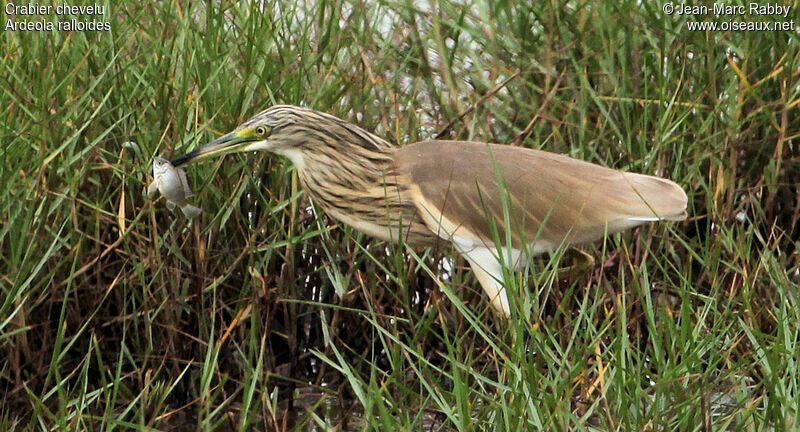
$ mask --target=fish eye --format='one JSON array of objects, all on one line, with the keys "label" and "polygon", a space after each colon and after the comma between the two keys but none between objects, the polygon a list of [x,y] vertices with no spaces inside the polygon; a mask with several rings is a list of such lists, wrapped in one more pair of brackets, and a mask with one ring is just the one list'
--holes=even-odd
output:
[{"label": "fish eye", "polygon": [[268,132],[267,128],[263,126],[259,126],[255,128],[256,135],[257,134],[261,136],[266,136]]}]

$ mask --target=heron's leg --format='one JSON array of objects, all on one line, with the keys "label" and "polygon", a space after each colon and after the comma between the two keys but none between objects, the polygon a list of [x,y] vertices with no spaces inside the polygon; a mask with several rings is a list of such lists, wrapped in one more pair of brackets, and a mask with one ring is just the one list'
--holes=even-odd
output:
[{"label": "heron's leg", "polygon": [[489,298],[490,303],[495,311],[506,318],[510,318],[510,309],[508,300],[506,290],[503,284],[503,269],[494,251],[490,249],[481,247],[475,247],[468,251],[462,251],[462,254],[468,262],[476,277],[485,292]]},{"label": "heron's leg", "polygon": [[587,272],[593,268],[594,264],[594,258],[590,255],[582,250],[573,248],[573,249],[568,250],[570,265],[557,269],[557,277],[560,279],[571,279],[579,276]]}]

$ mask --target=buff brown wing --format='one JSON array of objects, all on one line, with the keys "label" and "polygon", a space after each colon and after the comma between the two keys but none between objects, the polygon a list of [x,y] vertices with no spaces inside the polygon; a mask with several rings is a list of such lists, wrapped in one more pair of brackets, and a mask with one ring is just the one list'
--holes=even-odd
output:
[{"label": "buff brown wing", "polygon": [[397,151],[395,161],[398,171],[408,176],[416,203],[431,229],[443,236],[455,234],[468,237],[475,242],[492,242],[494,232],[509,234],[515,247],[536,242],[544,250],[565,240],[571,243],[585,242],[647,222],[661,219],[680,220],[685,217],[687,198],[683,190],[673,182],[662,178],[619,171],[554,153],[509,146],[469,142],[427,141],[406,146]]}]

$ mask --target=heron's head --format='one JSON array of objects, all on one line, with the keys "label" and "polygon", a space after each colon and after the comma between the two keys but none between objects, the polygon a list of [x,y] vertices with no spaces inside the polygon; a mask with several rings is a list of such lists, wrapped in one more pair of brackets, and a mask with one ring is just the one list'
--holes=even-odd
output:
[{"label": "heron's head", "polygon": [[325,155],[348,155],[347,148],[353,145],[369,151],[384,151],[392,146],[381,139],[355,126],[349,124],[335,117],[309,109],[285,105],[278,105],[264,110],[240,125],[233,131],[172,161],[174,166],[233,153],[252,151],[266,151],[288,157],[298,168],[302,169],[308,155],[317,159]]}]

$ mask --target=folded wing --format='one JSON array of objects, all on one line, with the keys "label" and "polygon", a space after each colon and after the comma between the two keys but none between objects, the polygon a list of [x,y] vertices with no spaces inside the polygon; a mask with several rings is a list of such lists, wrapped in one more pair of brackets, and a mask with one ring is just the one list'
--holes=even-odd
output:
[{"label": "folded wing", "polygon": [[429,227],[443,237],[457,235],[463,239],[487,244],[492,242],[494,229],[503,240],[508,230],[514,246],[536,243],[542,251],[556,246],[566,239],[570,244],[595,240],[607,234],[624,230],[645,222],[659,220],[683,220],[686,215],[687,196],[675,182],[661,178],[619,171],[554,153],[509,146],[469,142],[441,141],[425,141],[400,148],[395,155],[396,170],[411,179],[413,196]]}]

